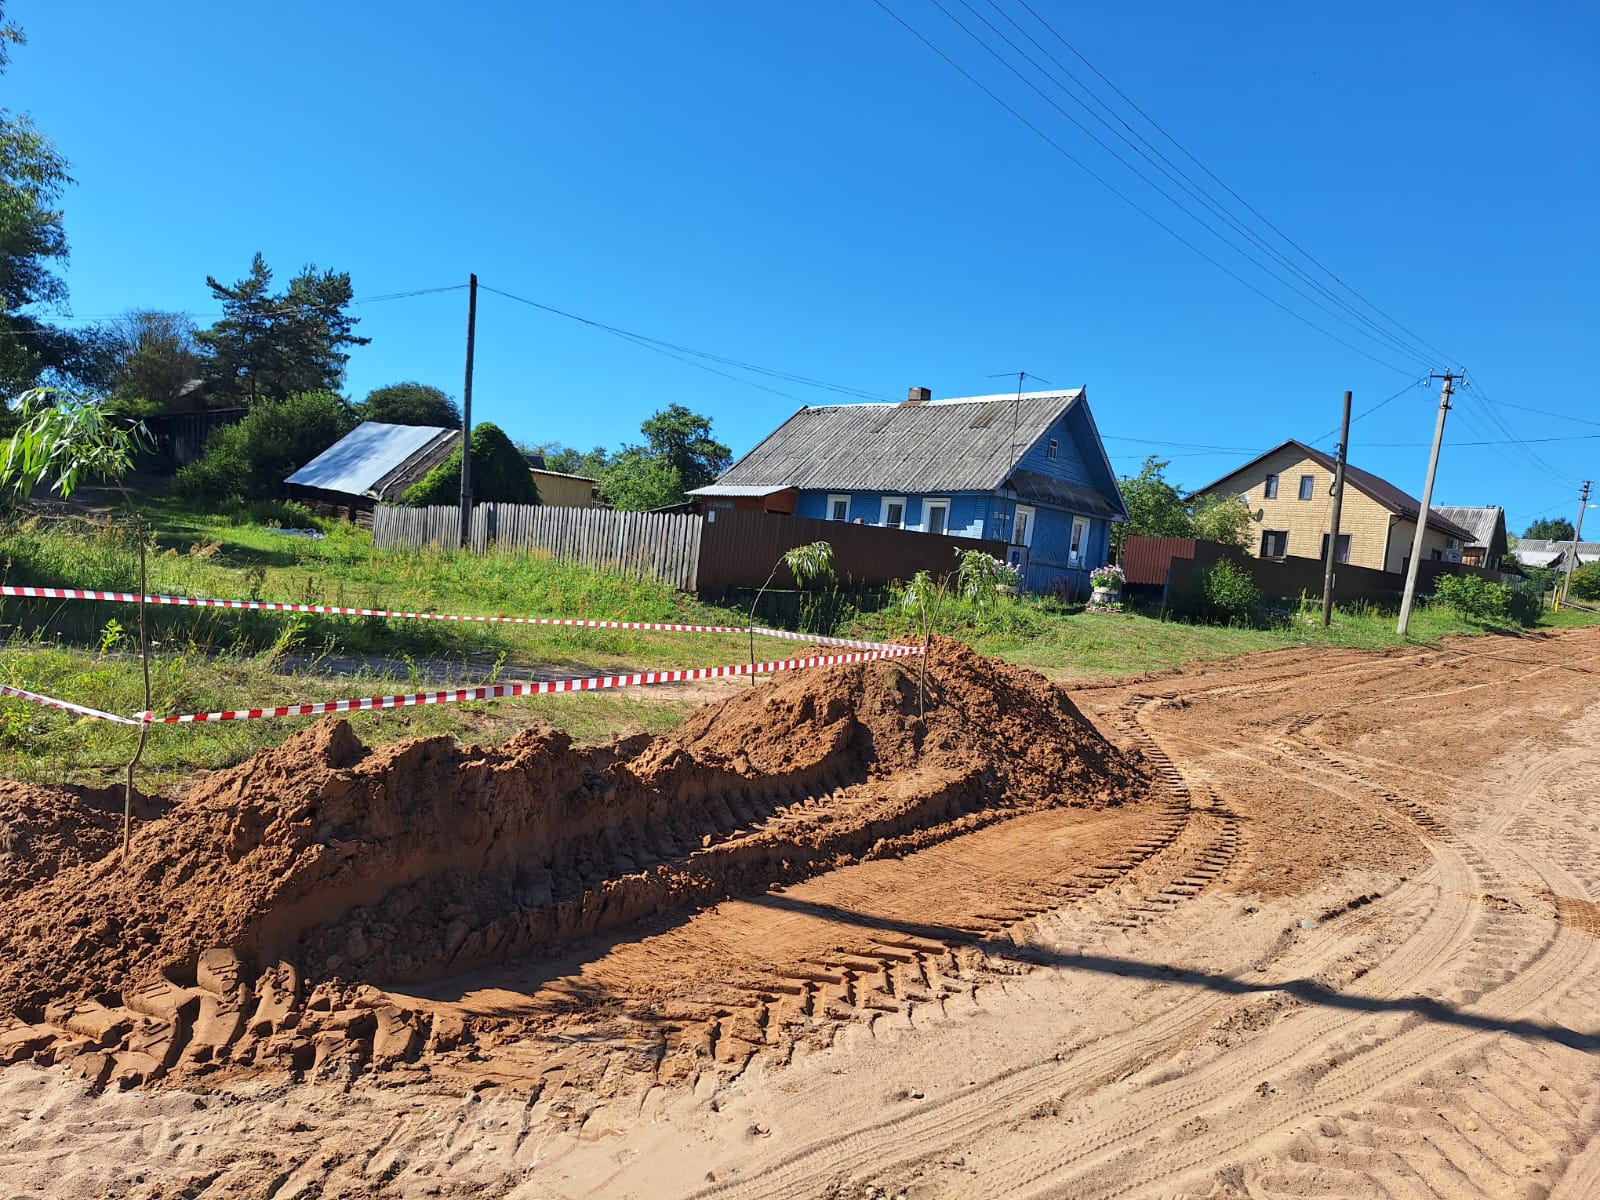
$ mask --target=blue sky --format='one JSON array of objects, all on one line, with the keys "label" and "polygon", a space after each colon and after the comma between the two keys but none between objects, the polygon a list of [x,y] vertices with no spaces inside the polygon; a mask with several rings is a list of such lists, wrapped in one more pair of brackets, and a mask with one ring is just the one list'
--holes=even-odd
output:
[{"label": "blue sky", "polygon": [[[1476,383],[1451,415],[1435,503],[1506,505],[1514,532],[1536,515],[1574,515],[1578,480],[1600,474],[1600,404],[1588,374],[1600,318],[1596,201],[1600,180],[1600,7],[1579,3],[1081,5],[1029,0],[1034,12],[1241,197],[1365,300],[1290,248],[1124,103],[1016,0],[939,0],[1041,89],[1036,94],[928,0],[883,2],[1017,111],[1014,117],[871,0],[559,4],[387,2],[129,5],[102,0],[9,0],[29,39],[0,83],[0,102],[32,113],[75,166],[66,208],[74,320],[146,306],[216,316],[204,278],[238,279],[259,249],[284,283],[304,263],[350,271],[358,297],[453,285],[475,270],[484,285],[669,342],[896,400],[915,384],[944,397],[1005,391],[1015,370],[1062,387],[1085,384],[1115,466],[1128,473],[1150,452],[1170,458],[1173,479],[1198,486],[1288,436],[1331,447],[1342,390],[1353,389],[1357,413],[1390,400],[1354,427],[1351,460],[1420,493],[1438,390],[1406,382],[1463,363]],[[728,380],[590,327],[485,293],[480,300],[475,413],[522,439],[615,447],[671,401],[710,415],[721,438],[742,453],[797,407],[851,397],[712,363]],[[413,377],[461,393],[466,295],[460,291],[365,304],[347,392]],[[1067,66],[1240,221],[1339,299],[1335,304],[1230,230],[1229,237],[1358,328],[1317,309],[1184,214],[1061,116],[1047,96],[1219,228],[1225,228],[1057,89]],[[1071,155],[1205,253],[1305,319],[1276,308],[1104,188]],[[1049,72],[1042,75],[980,24],[976,10]],[[1008,13],[1063,65],[1053,64],[1002,16]],[[1369,319],[1407,346],[1369,340]]]}]

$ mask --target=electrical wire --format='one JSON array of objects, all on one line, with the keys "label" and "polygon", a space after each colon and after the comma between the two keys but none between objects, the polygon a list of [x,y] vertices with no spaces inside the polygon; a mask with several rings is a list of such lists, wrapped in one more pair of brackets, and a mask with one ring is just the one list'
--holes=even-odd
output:
[{"label": "electrical wire", "polygon": [[[1377,324],[1322,285],[1238,219],[1185,174],[1156,150],[1156,158],[1112,125],[973,6],[970,0],[959,0],[962,6],[1036,71],[1161,174],[1234,230],[1322,295],[1355,318],[1354,322],[1299,288],[1206,221],[1058,105],[982,39],[950,13],[939,0],[929,0],[940,11],[1089,138],[1186,215],[1263,272],[1328,315],[1391,352],[1396,352],[1425,364],[1431,356]],[[1088,91],[1087,87],[992,0],[985,1],[1063,72]]]},{"label": "electrical wire", "polygon": [[711,362],[776,379],[881,403],[895,403],[880,394],[739,360],[641,334],[557,308],[480,283],[480,289],[538,310],[607,332],[640,346],[679,360],[721,376],[800,403],[805,402],[789,394],[714,369],[706,364]]},{"label": "electrical wire", "polygon": [[1350,350],[1397,373],[1409,375],[1412,371],[1377,357],[1322,327],[1247,280],[1178,232],[1089,166],[1025,117],[1014,107],[985,85],[881,0],[872,0],[877,6],[1031,132],[1098,183],[1193,252],[1258,296],[1300,322]]},{"label": "electrical wire", "polygon": [[1441,362],[1458,361],[1454,356],[1448,355],[1408,328],[1345,281],[1276,225],[1222,179],[1120,88],[1030,5],[1027,0],[1015,1],[1053,37],[1110,88],[1157,132],[1281,239],[1349,293],[1410,338],[1433,352]]}]

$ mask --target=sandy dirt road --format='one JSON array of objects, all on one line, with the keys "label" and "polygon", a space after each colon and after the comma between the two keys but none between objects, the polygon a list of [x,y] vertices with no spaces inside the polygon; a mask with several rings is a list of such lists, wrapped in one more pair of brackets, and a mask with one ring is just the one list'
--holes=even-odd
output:
[{"label": "sandy dirt road", "polygon": [[1162,786],[1146,800],[1116,808],[1027,811],[915,849],[569,946],[563,957],[515,960],[389,993],[443,1020],[457,1015],[492,1031],[473,1056],[335,1082],[220,1073],[205,1086],[93,1092],[67,1069],[20,1064],[0,1074],[0,1196],[128,1196],[900,1197],[1597,1197],[1600,1182],[1600,630],[1386,652],[1275,652],[1134,681],[1069,689],[1105,736],[1148,757]]}]

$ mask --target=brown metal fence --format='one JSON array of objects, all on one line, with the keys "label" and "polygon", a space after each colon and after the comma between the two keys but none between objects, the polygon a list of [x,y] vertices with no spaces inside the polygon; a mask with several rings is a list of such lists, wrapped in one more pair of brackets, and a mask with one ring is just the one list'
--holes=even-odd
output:
[{"label": "brown metal fence", "polygon": [[[820,540],[832,544],[835,576],[844,585],[873,585],[909,579],[924,568],[939,577],[955,569],[958,550],[978,549],[1003,560],[1006,548],[1003,542],[964,538],[773,514],[720,509],[707,512],[701,536],[697,584],[700,592],[719,595],[733,588],[757,588],[765,583],[775,564],[793,547]],[[780,569],[774,585],[793,588],[794,582],[786,569]]]}]

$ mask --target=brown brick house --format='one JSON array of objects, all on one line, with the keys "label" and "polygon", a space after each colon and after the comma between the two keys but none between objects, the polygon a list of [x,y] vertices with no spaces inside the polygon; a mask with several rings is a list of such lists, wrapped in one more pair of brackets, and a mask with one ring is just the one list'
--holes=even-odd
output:
[{"label": "brown brick house", "polygon": [[[1331,519],[1334,457],[1291,439],[1199,490],[1196,494],[1239,495],[1249,508],[1253,519],[1249,552],[1258,557],[1322,557]],[[1395,572],[1403,571],[1410,555],[1420,506],[1417,500],[1380,477],[1347,464],[1340,534],[1340,560],[1354,565]],[[1473,533],[1432,509],[1425,530],[1424,557],[1459,563],[1464,546],[1475,539]]]}]

